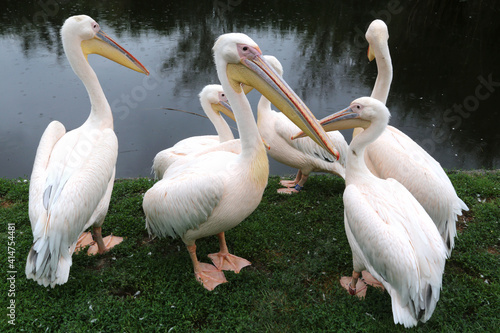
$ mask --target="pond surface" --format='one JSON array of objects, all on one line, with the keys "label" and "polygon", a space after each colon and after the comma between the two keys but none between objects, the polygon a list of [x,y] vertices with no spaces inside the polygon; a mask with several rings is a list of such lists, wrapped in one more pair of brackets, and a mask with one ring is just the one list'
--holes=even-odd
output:
[{"label": "pond surface", "polygon": [[[211,52],[214,41],[221,33],[242,32],[255,39],[264,53],[276,56],[283,63],[285,79],[319,119],[348,105],[355,98],[370,94],[377,72],[375,63],[367,60],[364,33],[372,19],[381,18],[389,25],[389,42],[394,69],[394,79],[387,105],[392,112],[391,124],[399,128],[421,145],[447,169],[500,168],[500,137],[498,129],[500,90],[499,38],[500,34],[499,7],[495,1],[443,1],[436,5],[433,1],[369,1],[362,9],[351,1],[181,1],[64,1],[49,0],[30,3],[10,1],[0,9],[2,24],[0,28],[1,97],[0,128],[0,177],[29,177],[40,137],[51,120],[61,121],[68,130],[80,126],[88,117],[90,105],[85,88],[73,72],[63,52],[59,34],[60,27],[68,16],[85,13],[100,23],[101,27],[147,67],[152,74],[147,77],[98,56],[90,56],[89,61],[97,74],[114,114],[115,130],[119,140],[117,178],[149,176],[153,157],[158,152],[189,136],[216,133],[209,120],[161,108],[174,108],[203,114],[197,95],[206,84],[218,83]],[[296,171],[271,160],[271,174],[291,174]],[[255,108],[260,95],[253,91],[248,98]],[[344,131],[345,140],[350,141],[351,131]]]}]

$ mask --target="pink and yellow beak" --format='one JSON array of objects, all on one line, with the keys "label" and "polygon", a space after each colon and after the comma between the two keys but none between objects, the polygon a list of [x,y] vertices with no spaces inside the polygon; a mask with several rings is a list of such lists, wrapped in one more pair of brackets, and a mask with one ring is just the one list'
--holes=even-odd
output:
[{"label": "pink and yellow beak", "polygon": [[339,154],[326,133],[321,127],[317,120],[312,113],[304,103],[265,59],[262,54],[259,48],[246,45],[244,46],[250,49],[251,56],[242,56],[238,64],[231,63],[227,65],[227,74],[230,82],[234,90],[238,92],[242,91],[241,84],[255,88],[300,128],[304,133],[312,138],[315,142],[335,156],[339,159]]},{"label": "pink and yellow beak", "polygon": [[217,103],[212,103],[211,106],[214,111],[218,113],[222,113],[224,114],[234,121],[236,121],[233,111],[226,97],[224,96],[225,97],[220,96],[219,98],[219,102]]},{"label": "pink and yellow beak", "polygon": [[149,75],[149,71],[132,55],[101,30],[100,29],[92,39],[82,41],[81,46],[83,52],[86,58],[90,54],[98,54],[135,71]]},{"label": "pink and yellow beak", "polygon": [[[357,127],[367,128],[370,124],[370,122],[361,118],[359,113],[356,112],[352,109],[353,105],[352,103],[350,106],[318,121],[326,132],[340,130],[349,129]],[[304,132],[299,132],[292,137],[292,141],[294,139],[300,138],[305,136]]]}]

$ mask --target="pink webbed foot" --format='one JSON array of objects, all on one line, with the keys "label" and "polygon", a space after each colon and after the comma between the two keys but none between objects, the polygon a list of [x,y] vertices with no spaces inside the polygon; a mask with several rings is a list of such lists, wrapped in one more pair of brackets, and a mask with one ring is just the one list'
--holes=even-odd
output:
[{"label": "pink webbed foot", "polygon": [[383,290],[385,290],[385,289],[382,283],[381,283],[377,280],[367,271],[362,271],[362,280],[367,284],[373,287],[380,288]]},{"label": "pink webbed foot", "polygon": [[229,253],[223,253],[219,252],[217,253],[209,254],[208,256],[213,262],[216,267],[220,270],[228,270],[233,271],[238,274],[242,268],[251,265],[251,262],[243,258],[233,255]]},{"label": "pink webbed foot", "polygon": [[[354,277],[342,277],[340,280],[341,285],[352,295],[355,295],[361,298],[363,298],[366,296],[367,284],[377,288],[382,288],[382,290],[386,290],[385,289],[382,284],[377,280],[367,271],[362,271],[362,277],[358,279],[355,287],[354,288],[350,285]],[[355,276],[359,278],[359,273],[356,273]]]},{"label": "pink webbed foot", "polygon": [[90,245],[96,244],[95,243],[90,232],[85,232],[80,235],[80,236],[75,247],[75,253],[77,253],[86,247]]},{"label": "pink webbed foot", "polygon": [[91,244],[87,252],[88,255],[94,255],[98,253],[102,254],[103,253],[108,251],[115,246],[119,244],[123,241],[123,237],[113,236],[112,234],[108,236],[103,238],[104,249],[99,249],[97,242],[95,242]]},{"label": "pink webbed foot", "polygon": [[198,282],[200,282],[207,290],[211,291],[217,286],[222,283],[226,283],[227,281],[222,271],[221,271],[212,265],[204,263],[198,262],[199,271],[197,273],[195,270],[195,276]]},{"label": "pink webbed foot", "polygon": [[296,185],[296,181],[294,179],[293,181],[289,180],[281,180],[280,183],[281,185],[286,187],[288,188],[292,188]]},{"label": "pink webbed foot", "polygon": [[355,295],[360,298],[364,298],[366,295],[367,284],[361,279],[358,279],[355,288],[351,287],[352,276],[345,276],[340,279],[341,284],[351,295]]},{"label": "pink webbed foot", "polygon": [[281,188],[277,190],[278,193],[283,194],[287,194],[289,195],[294,194],[300,192],[295,189],[296,188],[290,187],[292,188]]}]

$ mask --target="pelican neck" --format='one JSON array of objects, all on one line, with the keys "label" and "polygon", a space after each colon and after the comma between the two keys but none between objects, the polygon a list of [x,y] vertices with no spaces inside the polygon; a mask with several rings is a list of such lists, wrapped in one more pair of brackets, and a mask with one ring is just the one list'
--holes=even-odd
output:
[{"label": "pelican neck", "polygon": [[387,40],[381,43],[378,39],[373,50],[375,54],[376,61],[378,74],[372,92],[371,97],[376,99],[386,104],[392,80],[393,75],[392,64],[388,45]]},{"label": "pelican neck", "polygon": [[214,126],[219,137],[219,140],[221,143],[226,141],[233,140],[234,136],[229,126],[221,114],[215,111],[214,110],[211,103],[204,97],[201,102],[202,107],[205,113]]},{"label": "pelican neck", "polygon": [[73,42],[69,42],[67,39],[63,39],[63,45],[67,58],[73,70],[83,83],[88,93],[91,104],[91,111],[86,123],[101,128],[113,128],[113,119],[111,110],[108,102],[105,96],[96,74],[88,62],[81,48],[81,43],[77,41]]}]

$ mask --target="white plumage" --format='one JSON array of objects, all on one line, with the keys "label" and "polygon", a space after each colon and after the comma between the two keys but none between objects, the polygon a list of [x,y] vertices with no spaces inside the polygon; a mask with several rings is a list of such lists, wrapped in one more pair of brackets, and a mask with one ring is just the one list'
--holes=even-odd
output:
[{"label": "white plumage", "polygon": [[[420,203],[435,223],[450,254],[454,246],[454,239],[456,235],[456,223],[458,215],[462,215],[462,210],[468,210],[467,206],[457,195],[452,183],[439,163],[414,141],[398,129],[392,126],[387,126],[380,136],[366,148],[365,153],[366,165],[374,175],[383,179],[393,178],[405,186]],[[366,35],[369,45],[368,56],[370,60],[376,58],[377,62],[378,74],[371,96],[385,104],[388,96],[392,78],[392,65],[387,41],[389,37],[387,27],[382,20],[374,20],[368,28]],[[362,128],[356,128],[353,133],[354,137],[361,132]],[[319,120],[322,124],[327,123],[331,116]],[[293,138],[301,137],[302,133],[296,133]]]},{"label": "white plumage", "polygon": [[[408,327],[415,326],[419,320],[425,322],[431,317],[439,297],[447,252],[437,228],[425,210],[407,189],[394,179],[381,179],[373,175],[366,166],[364,151],[368,145],[379,136],[387,125],[389,112],[382,102],[365,96],[354,101],[350,107],[331,116],[329,125],[333,129],[342,129],[357,126],[363,126],[365,130],[353,139],[348,149],[346,171],[346,188],[344,192],[345,226],[347,237],[352,250],[354,271],[352,280],[349,286],[356,285],[360,272],[365,269],[381,282],[391,296],[394,321]],[[352,295],[357,291],[350,289]]]},{"label": "white plumage", "polygon": [[[414,141],[405,134],[393,126],[388,126],[381,136],[367,147],[365,159],[371,172],[382,179],[393,178],[405,186],[421,204],[437,226],[450,254],[454,246],[454,239],[456,235],[456,223],[458,215],[462,215],[462,210],[468,210],[467,206],[457,195],[452,183],[439,163]],[[374,89],[371,96],[385,103],[388,95],[392,78],[392,65],[387,42],[388,38],[387,26],[381,20],[375,20],[369,27],[366,36],[377,62],[378,74]]]},{"label": "white plumage", "polygon": [[189,155],[197,153],[210,148],[217,147],[220,143],[235,139],[229,126],[222,116],[222,112],[234,120],[234,116],[221,86],[213,84],[204,87],[199,95],[201,106],[205,113],[216,129],[217,135],[211,135],[195,136],[184,139],[180,141],[173,146],[158,153],[153,160],[153,171],[156,179],[162,179],[164,172],[173,164]]},{"label": "white plumage", "polygon": [[[326,135],[308,109],[289,87],[276,74],[263,58],[260,50],[253,40],[242,34],[228,34],[220,36],[213,49],[218,76],[235,115],[240,136],[241,154],[218,150],[208,153],[204,152],[188,162],[176,167],[172,166],[165,173],[163,179],[156,183],[144,196],[143,206],[146,216],[146,227],[150,233],[160,236],[180,236],[187,246],[194,268],[196,278],[209,290],[226,281],[222,271],[227,269],[237,271],[251,263],[246,260],[232,255],[228,252],[223,232],[236,226],[255,210],[260,202],[267,183],[269,171],[267,155],[256,125],[251,108],[242,88],[241,84],[255,88],[268,97],[299,124],[327,148],[334,152],[333,146],[326,140]],[[221,252],[210,255],[216,267],[198,262],[195,241],[200,238],[218,234]]]},{"label": "white plumage", "polygon": [[87,61],[87,54],[98,53],[132,69],[148,74],[147,70],[134,58],[100,30],[99,25],[88,16],[81,15],[68,18],[60,31],[65,52],[72,67],[84,84],[88,92],[92,107],[89,117],[82,126],[67,133],[64,126],[58,121],[51,122],[42,136],[37,151],[32,172],[29,193],[29,213],[34,239],[33,245],[28,255],[25,272],[28,277],[45,286],[65,283],[68,279],[72,255],[80,234],[90,226],[94,226],[94,237],[101,253],[106,250],[101,234],[101,227],[108,208],[113,186],[118,148],[117,138],[113,130],[113,122],[111,110],[96,76]]}]

